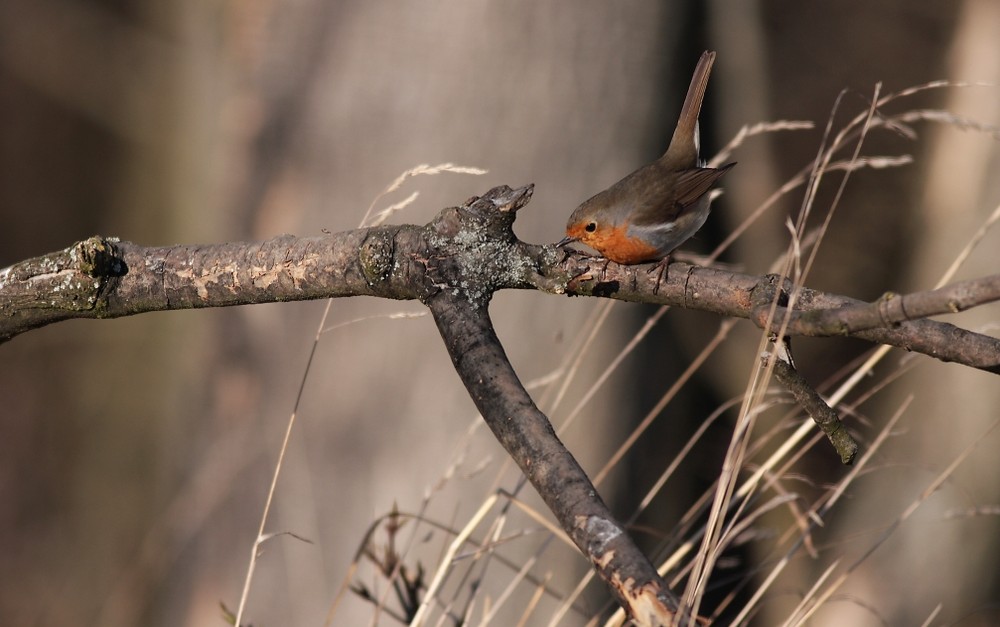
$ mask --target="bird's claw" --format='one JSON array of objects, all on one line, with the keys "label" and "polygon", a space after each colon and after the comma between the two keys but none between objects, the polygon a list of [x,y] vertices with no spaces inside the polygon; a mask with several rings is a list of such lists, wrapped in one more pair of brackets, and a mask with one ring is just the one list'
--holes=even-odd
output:
[{"label": "bird's claw", "polygon": [[668,255],[662,259],[652,268],[647,271],[649,272],[658,271],[657,279],[653,291],[653,295],[658,295],[661,283],[666,278],[668,278],[668,266],[672,260],[670,255]]}]

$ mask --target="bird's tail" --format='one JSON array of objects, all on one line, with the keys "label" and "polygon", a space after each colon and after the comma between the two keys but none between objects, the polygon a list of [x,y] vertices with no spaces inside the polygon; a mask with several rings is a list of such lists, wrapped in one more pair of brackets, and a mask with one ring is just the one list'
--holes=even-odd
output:
[{"label": "bird's tail", "polygon": [[699,145],[698,119],[713,63],[715,59],[716,53],[711,51],[705,51],[701,56],[696,67],[685,99],[678,120],[674,133],[667,151],[661,159],[675,164],[693,167],[697,164]]}]

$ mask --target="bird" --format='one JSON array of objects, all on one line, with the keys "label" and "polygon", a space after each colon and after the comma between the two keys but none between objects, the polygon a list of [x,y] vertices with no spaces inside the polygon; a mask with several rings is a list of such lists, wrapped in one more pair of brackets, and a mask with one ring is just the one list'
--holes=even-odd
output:
[{"label": "bird", "polygon": [[560,248],[575,241],[593,248],[604,258],[617,263],[631,265],[660,260],[660,279],[673,251],[702,227],[710,212],[709,190],[736,162],[717,168],[708,168],[699,158],[699,137],[698,118],[716,52],[705,51],[698,61],[667,151],[657,160],[641,167],[579,205],[567,220],[566,237],[556,244]]}]

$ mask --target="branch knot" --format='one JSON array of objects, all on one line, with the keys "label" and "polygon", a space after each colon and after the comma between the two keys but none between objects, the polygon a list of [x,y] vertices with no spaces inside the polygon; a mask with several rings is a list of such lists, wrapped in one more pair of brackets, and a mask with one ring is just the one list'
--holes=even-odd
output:
[{"label": "branch knot", "polygon": [[505,185],[493,188],[481,197],[473,197],[462,206],[445,209],[427,227],[429,251],[427,266],[435,287],[481,307],[488,304],[494,292],[504,287],[525,282],[526,273],[534,270],[521,249],[521,245],[512,229],[516,211],[528,203],[533,193],[533,184],[515,190]]}]

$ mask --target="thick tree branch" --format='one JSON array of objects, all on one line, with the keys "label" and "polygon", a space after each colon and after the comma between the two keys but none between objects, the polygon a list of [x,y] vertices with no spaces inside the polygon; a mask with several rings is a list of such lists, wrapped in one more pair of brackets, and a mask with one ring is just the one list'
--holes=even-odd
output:
[{"label": "thick tree branch", "polygon": [[537,408],[515,374],[493,329],[486,308],[474,305],[468,300],[443,293],[429,301],[429,305],[456,369],[487,424],[542,497],[557,519],[608,586],[623,608],[642,625],[668,625],[677,608],[677,602],[650,562],[640,551],[604,503],[580,466],[559,440],[545,415]]},{"label": "thick tree branch", "polygon": [[[450,208],[426,226],[384,226],[306,238],[283,236],[263,242],[195,246],[147,247],[95,236],[62,251],[19,263],[0,271],[0,343],[34,328],[70,318],[110,318],[153,311],[364,295],[388,298],[424,300],[441,288],[427,272],[427,262],[438,240],[450,238],[446,218],[462,208]],[[754,306],[753,294],[777,292],[776,278],[741,274],[673,262],[657,291],[654,265],[624,266],[557,249],[498,239],[486,230],[472,226],[460,234],[465,238],[463,257],[454,261],[466,267],[467,279],[449,289],[465,289],[473,299],[488,299],[494,290],[532,288],[554,293],[602,296],[629,301],[671,305],[749,319],[763,328],[765,310]],[[940,322],[916,319],[924,316],[959,310],[1000,299],[1000,276],[995,275],[923,293],[899,296],[870,303],[800,287],[787,335],[846,335],[897,347],[1000,374],[1000,340]]]},{"label": "thick tree branch", "polygon": [[[343,296],[369,295],[400,299],[420,299],[425,290],[421,282],[406,280],[414,259],[395,255],[395,250],[425,250],[420,227],[402,226],[349,231],[321,237],[299,238],[287,235],[262,242],[191,246],[145,247],[111,238],[91,237],[64,250],[0,269],[0,341],[42,325],[70,318],[111,318],[153,311],[213,307]],[[400,280],[385,280],[395,273]]]}]

